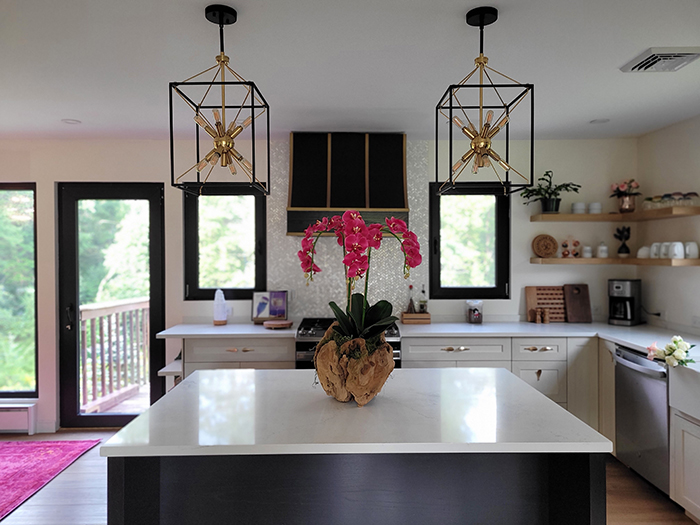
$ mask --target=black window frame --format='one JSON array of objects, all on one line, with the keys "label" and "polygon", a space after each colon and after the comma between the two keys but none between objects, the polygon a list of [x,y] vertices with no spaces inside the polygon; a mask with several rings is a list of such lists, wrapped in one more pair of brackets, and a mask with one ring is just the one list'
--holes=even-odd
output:
[{"label": "black window frame", "polygon": [[[242,299],[252,299],[254,292],[266,290],[267,276],[266,243],[266,196],[254,188],[241,188],[219,187],[207,184],[203,189],[203,196],[216,195],[236,196],[241,195],[252,195],[255,199],[255,236],[256,240],[255,257],[255,288],[221,288],[227,300]],[[215,288],[199,288],[199,195],[183,192],[184,248],[184,300],[214,300]]]},{"label": "black window frame", "polygon": [[442,196],[438,193],[442,183],[429,183],[429,239],[430,299],[510,299],[510,233],[511,229],[510,220],[511,200],[510,195],[504,194],[504,186],[499,183],[490,183],[462,185],[458,184],[443,196],[448,199],[452,195],[494,195],[496,199],[496,215],[495,219],[496,243],[495,247],[496,257],[496,285],[492,287],[446,287],[441,285],[440,280],[440,205]]},{"label": "black window frame", "polygon": [[35,350],[34,354],[35,358],[34,374],[35,380],[35,387],[33,391],[0,391],[0,399],[24,398],[33,399],[39,397],[39,369],[38,318],[38,259],[37,252],[38,248],[37,237],[37,187],[36,182],[0,182],[0,190],[6,190],[25,191],[29,190],[33,192],[33,225],[34,247],[34,313],[35,335],[34,340]]}]

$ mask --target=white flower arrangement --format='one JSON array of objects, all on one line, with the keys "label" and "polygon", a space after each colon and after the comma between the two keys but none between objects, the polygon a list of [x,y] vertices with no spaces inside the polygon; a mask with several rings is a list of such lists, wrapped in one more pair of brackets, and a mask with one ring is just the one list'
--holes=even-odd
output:
[{"label": "white flower arrangement", "polygon": [[681,336],[676,335],[672,337],[671,342],[667,344],[662,348],[658,348],[655,342],[647,348],[648,352],[647,358],[650,360],[658,359],[663,360],[671,367],[682,366],[686,366],[690,363],[696,362],[688,357],[689,350],[695,346],[689,344],[683,340]]}]

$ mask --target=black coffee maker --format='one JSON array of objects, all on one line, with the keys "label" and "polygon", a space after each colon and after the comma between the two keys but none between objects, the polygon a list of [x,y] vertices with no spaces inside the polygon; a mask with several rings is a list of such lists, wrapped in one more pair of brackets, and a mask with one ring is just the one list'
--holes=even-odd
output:
[{"label": "black coffee maker", "polygon": [[609,324],[614,325],[631,326],[643,323],[641,316],[641,279],[624,280],[612,279],[608,281],[609,309]]}]

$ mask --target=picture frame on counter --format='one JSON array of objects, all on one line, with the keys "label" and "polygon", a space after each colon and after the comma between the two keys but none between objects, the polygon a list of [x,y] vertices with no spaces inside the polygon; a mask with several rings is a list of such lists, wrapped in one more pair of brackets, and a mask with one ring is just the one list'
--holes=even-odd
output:
[{"label": "picture frame on counter", "polygon": [[251,319],[256,324],[261,324],[265,321],[270,320],[286,320],[288,315],[287,308],[287,291],[266,291],[262,292],[254,292],[253,294]]}]

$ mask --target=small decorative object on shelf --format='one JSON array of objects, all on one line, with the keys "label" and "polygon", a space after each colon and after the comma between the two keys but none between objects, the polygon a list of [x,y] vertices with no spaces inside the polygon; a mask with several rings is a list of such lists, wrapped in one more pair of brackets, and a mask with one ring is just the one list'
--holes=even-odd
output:
[{"label": "small decorative object on shelf", "polygon": [[556,256],[558,249],[558,244],[555,238],[549,235],[542,234],[537,236],[533,239],[532,246],[533,251],[537,257],[548,258]]},{"label": "small decorative object on shelf", "polygon": [[[385,382],[394,368],[393,349],[385,340],[384,330],[398,319],[392,315],[392,304],[383,299],[370,307],[368,300],[369,269],[373,250],[379,248],[384,235],[391,236],[399,241],[404,257],[403,274],[408,279],[410,269],[419,265],[422,259],[416,235],[407,229],[405,222],[396,218],[387,219],[385,224],[366,224],[358,211],[350,210],[341,215],[319,221],[307,227],[298,255],[308,285],[315,273],[322,271],[314,262],[316,244],[323,232],[334,232],[344,255],[342,262],[345,268],[346,308],[344,312],[333,300],[329,304],[336,319],[316,347],[314,361],[319,382],[327,394],[342,402],[347,402],[354,398],[359,407],[366,405],[380,392]],[[364,276],[364,293],[352,293],[358,280]]]},{"label": "small decorative object on shelf", "polygon": [[420,294],[419,305],[419,313],[428,313],[428,307],[427,309],[428,303],[427,296],[425,290],[425,285],[422,285],[421,296]]},{"label": "small decorative object on shelf", "polygon": [[415,303],[414,302],[412,294],[413,286],[414,285],[409,285],[409,300],[407,308],[405,312],[403,313],[412,314],[416,313]]},{"label": "small decorative object on shelf", "polygon": [[647,348],[648,354],[647,358],[652,361],[656,358],[665,361],[667,365],[672,367],[681,366],[686,366],[690,363],[695,363],[695,360],[689,358],[689,351],[696,345],[691,345],[684,341],[681,336],[676,335],[672,337],[671,342],[665,345],[664,348],[658,348],[655,342]]},{"label": "small decorative object on shelf", "polygon": [[603,242],[601,242],[597,249],[596,253],[596,257],[599,258],[608,258],[609,254],[607,245]]},{"label": "small decorative object on shelf", "polygon": [[578,258],[581,256],[580,249],[580,242],[569,235],[566,240],[561,243],[562,250],[561,257],[564,258]]},{"label": "small decorative object on shelf", "polygon": [[635,197],[642,194],[638,191],[639,183],[634,179],[628,179],[618,183],[612,183],[611,188],[612,193],[610,197],[618,198],[619,204],[619,209],[620,213],[630,213],[635,211]]},{"label": "small decorative object on shelf", "polygon": [[219,326],[226,325],[228,316],[230,312],[230,308],[226,304],[224,294],[222,290],[218,289],[215,291],[214,302],[213,323],[215,326]]},{"label": "small decorative object on shelf", "polygon": [[626,241],[630,239],[630,227],[620,227],[622,228],[617,228],[614,237],[622,243],[618,249],[618,258],[628,258],[631,252],[630,249],[626,244]]},{"label": "small decorative object on shelf", "polygon": [[573,192],[578,193],[580,185],[570,182],[557,185],[553,185],[553,171],[546,171],[543,176],[539,178],[537,186],[524,189],[521,194],[524,199],[531,199],[524,203],[526,205],[536,201],[541,201],[542,213],[558,213],[561,200],[559,196],[561,192]]}]

